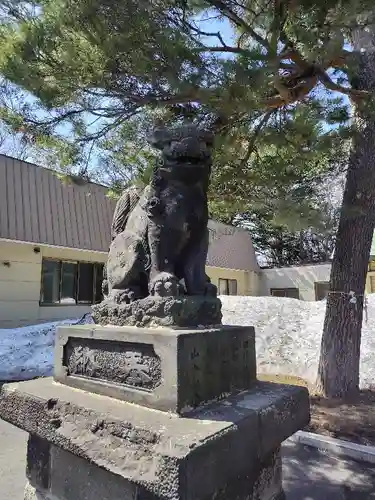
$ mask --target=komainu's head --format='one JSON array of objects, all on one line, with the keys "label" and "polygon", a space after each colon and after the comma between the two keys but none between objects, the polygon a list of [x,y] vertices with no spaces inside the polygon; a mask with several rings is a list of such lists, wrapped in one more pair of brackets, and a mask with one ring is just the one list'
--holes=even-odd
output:
[{"label": "komainu's head", "polygon": [[196,183],[201,181],[205,181],[210,172],[212,162],[211,157],[214,137],[212,133],[201,129],[193,125],[183,125],[183,126],[172,128],[158,128],[154,130],[149,140],[150,144],[162,151],[163,164],[160,168],[161,175],[171,179],[179,180],[185,183]]}]

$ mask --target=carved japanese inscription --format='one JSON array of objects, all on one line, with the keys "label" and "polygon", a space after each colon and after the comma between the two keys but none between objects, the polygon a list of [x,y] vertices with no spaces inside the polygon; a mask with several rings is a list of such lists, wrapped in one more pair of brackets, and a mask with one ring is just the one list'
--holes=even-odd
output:
[{"label": "carved japanese inscription", "polygon": [[93,339],[70,337],[64,349],[64,365],[67,369],[67,375],[98,379],[147,390],[154,390],[161,382],[161,363],[159,358],[155,353],[152,345],[146,344]]},{"label": "carved japanese inscription", "polygon": [[246,390],[256,381],[255,341],[253,336],[244,337],[234,332],[230,335],[220,335],[213,329],[201,335],[194,335],[182,340],[183,346],[180,351],[180,363],[179,368],[184,375],[182,384],[185,389],[180,392],[183,396],[182,407],[196,407],[205,402],[221,399],[231,393]]}]

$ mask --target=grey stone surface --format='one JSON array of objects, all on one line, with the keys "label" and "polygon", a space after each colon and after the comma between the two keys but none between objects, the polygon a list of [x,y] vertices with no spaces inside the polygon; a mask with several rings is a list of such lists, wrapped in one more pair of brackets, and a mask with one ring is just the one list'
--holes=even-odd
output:
[{"label": "grey stone surface", "polygon": [[[39,482],[32,479],[41,476],[41,468],[46,473],[44,465],[46,453],[45,442],[35,437],[29,437],[33,442],[34,455],[28,457],[27,467],[32,473],[27,484],[25,497],[31,499],[82,500],[157,500],[157,496],[150,494],[144,489],[115,473],[109,472],[53,445],[48,447],[48,481],[43,489]],[[220,500],[270,500],[281,499],[282,495],[281,456],[278,449],[274,453],[247,473],[236,478],[207,496],[205,500],[215,499]],[[181,478],[181,483],[188,485],[191,478]],[[186,498],[186,491],[181,491],[179,498]],[[199,493],[195,498],[194,493],[190,491],[191,498],[200,499]]]},{"label": "grey stone surface", "polygon": [[257,463],[248,474],[239,477],[234,481],[230,481],[227,485],[216,492],[213,498],[217,500],[285,500],[284,492],[282,486],[282,464],[280,451],[277,450],[264,460]]},{"label": "grey stone surface", "polygon": [[[117,475],[91,464],[87,461],[48,443],[38,437],[29,435],[29,446],[31,440],[34,451],[32,456],[28,453],[27,462],[27,470],[32,472],[28,476],[28,482],[26,488],[30,495],[40,495],[44,498],[51,497],[64,500],[130,500],[137,497],[139,488],[134,484]],[[41,484],[38,478],[42,475],[46,476],[48,480]],[[49,457],[45,467],[45,456]]]},{"label": "grey stone surface", "polygon": [[[154,411],[107,397],[91,394],[55,383],[50,378],[33,381],[4,385],[0,397],[0,417],[52,444],[140,487],[149,495],[170,499],[198,500],[207,498],[250,474],[276,452],[278,448],[268,449],[274,441],[280,443],[292,433],[306,425],[309,419],[309,404],[307,391],[301,388],[264,383],[260,383],[251,390],[211,405],[203,410],[193,412],[189,418],[174,416],[164,412]],[[275,435],[274,440],[262,441],[260,435]]]},{"label": "grey stone surface", "polygon": [[29,435],[27,447],[27,457],[26,476],[33,485],[41,489],[48,489],[50,484],[49,482],[50,478],[49,469],[50,471],[50,444],[44,440],[35,435]]},{"label": "grey stone surface", "polygon": [[[50,476],[47,489],[42,489],[30,479],[26,489],[33,500],[33,493],[37,500],[40,496],[42,500],[52,498],[58,500],[156,500],[160,497],[149,493],[144,489],[116,474],[105,470],[51,444],[50,449],[49,472]],[[281,459],[279,450],[278,450],[246,474],[237,477],[235,481],[231,480],[222,487],[207,496],[203,500],[277,500],[281,500],[283,492],[282,488]],[[39,464],[44,458],[45,449],[41,442],[41,457],[34,456],[33,461],[28,464],[28,468],[36,468],[35,476],[39,475]],[[190,478],[180,478],[182,484],[188,485]],[[178,498],[187,498],[186,491],[181,491]],[[191,498],[198,499],[203,497],[196,496],[190,491]]]},{"label": "grey stone surface", "polygon": [[51,469],[51,485],[50,490],[52,494],[58,498],[70,500],[128,500],[137,499],[138,487],[120,476],[109,472],[94,465],[92,465],[86,460],[77,457],[55,446],[51,446],[51,455],[53,466]]},{"label": "grey stone surface", "polygon": [[150,296],[130,303],[123,303],[117,304],[109,297],[99,304],[92,307],[92,314],[95,322],[104,325],[114,325],[121,326],[128,325],[140,327],[157,326],[195,327],[200,325],[205,326],[213,326],[220,325],[222,320],[221,305],[221,301],[216,297],[202,296],[158,297]]},{"label": "grey stone surface", "polygon": [[[146,326],[154,321],[160,324],[161,319],[182,326],[190,326],[220,324],[221,317],[216,285],[212,285],[205,271],[209,240],[207,194],[212,162],[211,156],[213,140],[212,134],[192,125],[169,129],[161,128],[154,130],[150,143],[161,152],[161,161],[155,164],[150,183],[141,193],[134,186],[126,189],[117,203],[112,224],[112,237],[105,274],[104,291],[108,293],[102,304],[93,307],[93,317],[96,323],[103,325],[114,323]],[[182,295],[216,298],[209,303],[204,301],[197,308],[197,302],[182,302],[177,298]],[[156,308],[154,300],[147,300],[148,296],[159,298],[168,297],[177,301],[159,302]]]},{"label": "grey stone surface", "polygon": [[196,330],[163,328],[109,327],[101,327],[94,325],[63,327],[58,329],[55,344],[55,380],[67,385],[165,411],[184,413],[205,403],[221,399],[227,395],[249,389],[256,381],[255,336],[253,327],[222,327]]}]

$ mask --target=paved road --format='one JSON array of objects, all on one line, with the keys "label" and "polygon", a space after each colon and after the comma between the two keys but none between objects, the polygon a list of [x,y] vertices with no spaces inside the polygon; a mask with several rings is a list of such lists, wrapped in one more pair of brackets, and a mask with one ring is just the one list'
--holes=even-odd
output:
[{"label": "paved road", "polygon": [[331,457],[312,448],[306,447],[300,444],[287,444],[283,445],[283,471],[284,489],[288,500],[375,500],[375,466],[349,460],[348,461]]},{"label": "paved road", "polygon": [[23,495],[25,483],[25,463],[26,455],[27,433],[21,431],[0,419],[0,496],[1,500],[23,500]]},{"label": "paved road", "polygon": [[[283,446],[283,458],[284,484],[287,500],[375,500],[375,466],[366,467],[366,464],[334,459],[315,450],[298,444],[288,444]],[[25,456],[27,434],[0,420],[0,500],[23,500],[23,493],[25,481]]]}]

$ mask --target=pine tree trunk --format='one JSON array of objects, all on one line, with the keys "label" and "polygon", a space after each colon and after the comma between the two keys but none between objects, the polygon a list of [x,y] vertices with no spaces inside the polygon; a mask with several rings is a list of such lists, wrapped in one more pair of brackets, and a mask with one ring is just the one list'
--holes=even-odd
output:
[{"label": "pine tree trunk", "polygon": [[[318,391],[326,397],[345,397],[357,392],[359,388],[359,371],[361,334],[365,286],[372,238],[375,222],[375,117],[368,107],[357,103],[355,110],[355,120],[357,131],[353,139],[347,174],[339,225],[330,279],[330,292],[327,298],[327,306],[322,339],[317,386]],[[356,53],[357,69],[352,84],[358,89],[374,91],[375,87],[375,42],[372,34],[360,32],[354,37],[353,43]],[[357,303],[351,303],[349,293],[354,291]]]}]

